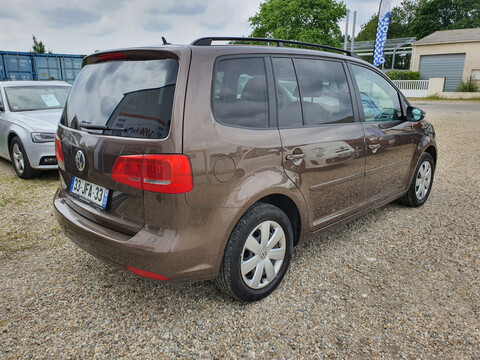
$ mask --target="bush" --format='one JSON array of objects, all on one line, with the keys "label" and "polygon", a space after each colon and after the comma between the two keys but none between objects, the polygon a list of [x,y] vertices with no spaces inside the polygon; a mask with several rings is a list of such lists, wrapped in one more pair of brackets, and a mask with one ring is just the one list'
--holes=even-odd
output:
[{"label": "bush", "polygon": [[462,82],[456,90],[458,92],[478,92],[478,87],[476,83],[471,81],[463,82],[462,80]]},{"label": "bush", "polygon": [[391,70],[385,73],[392,80],[418,80],[420,76],[420,72],[406,71],[395,70]]}]

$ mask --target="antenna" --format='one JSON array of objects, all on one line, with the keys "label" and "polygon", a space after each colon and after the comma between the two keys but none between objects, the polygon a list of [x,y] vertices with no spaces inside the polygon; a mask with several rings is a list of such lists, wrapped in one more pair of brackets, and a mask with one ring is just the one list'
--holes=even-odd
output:
[{"label": "antenna", "polygon": [[161,38],[162,38],[163,45],[169,45],[170,43],[165,39],[166,38],[162,36]]}]

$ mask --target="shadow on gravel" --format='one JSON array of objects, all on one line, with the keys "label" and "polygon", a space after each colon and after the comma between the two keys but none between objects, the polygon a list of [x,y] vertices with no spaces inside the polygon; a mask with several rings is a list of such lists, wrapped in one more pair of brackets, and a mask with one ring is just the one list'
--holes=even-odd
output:
[{"label": "shadow on gravel", "polygon": [[[289,271],[277,290],[269,297],[257,303],[247,304],[230,298],[219,291],[213,280],[200,282],[162,282],[138,277],[127,271],[101,261],[79,249],[74,249],[75,260],[70,265],[67,271],[71,277],[75,275],[72,286],[83,288],[89,287],[94,289],[94,297],[106,302],[122,299],[119,303],[111,304],[114,308],[121,308],[124,300],[129,301],[134,300],[134,311],[147,307],[153,311],[161,311],[171,308],[173,303],[178,309],[201,310],[201,304],[213,304],[218,307],[237,310],[259,306],[265,302],[275,302],[292,295],[287,292],[294,282],[299,282],[298,274],[303,274],[304,270],[330,265],[322,263],[321,259],[322,253],[328,253],[335,252],[335,246],[348,247],[357,241],[357,232],[385,219],[404,207],[396,204],[389,204],[347,224],[314,237],[295,247]],[[305,277],[304,287],[302,290],[307,297],[309,292],[315,293],[316,289],[310,287],[312,281]]]}]

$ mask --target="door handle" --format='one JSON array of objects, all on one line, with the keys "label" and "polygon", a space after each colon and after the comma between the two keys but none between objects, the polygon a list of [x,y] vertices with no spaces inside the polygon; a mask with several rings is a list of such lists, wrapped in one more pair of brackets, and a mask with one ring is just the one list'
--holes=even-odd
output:
[{"label": "door handle", "polygon": [[368,146],[370,150],[371,150],[374,155],[380,147],[382,145],[378,144],[371,144]]},{"label": "door handle", "polygon": [[286,160],[294,161],[296,160],[300,160],[306,157],[306,155],[305,153],[302,153],[298,154],[290,154],[286,155]]}]

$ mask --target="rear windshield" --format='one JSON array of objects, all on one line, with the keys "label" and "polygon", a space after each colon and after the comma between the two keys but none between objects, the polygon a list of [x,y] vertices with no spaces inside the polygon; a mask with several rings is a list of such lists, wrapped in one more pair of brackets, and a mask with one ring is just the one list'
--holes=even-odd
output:
[{"label": "rear windshield", "polygon": [[14,87],[5,87],[5,91],[10,110],[15,112],[20,111],[46,110],[47,109],[62,109],[65,104],[67,98],[70,90],[70,86],[16,86]]},{"label": "rear windshield", "polygon": [[67,102],[61,122],[63,125],[92,132],[108,135],[136,138],[144,138],[161,139],[168,136],[170,126],[175,88],[178,70],[178,61],[174,59],[163,59],[159,60],[133,61],[115,61],[88,65],[84,67],[75,82]]}]

